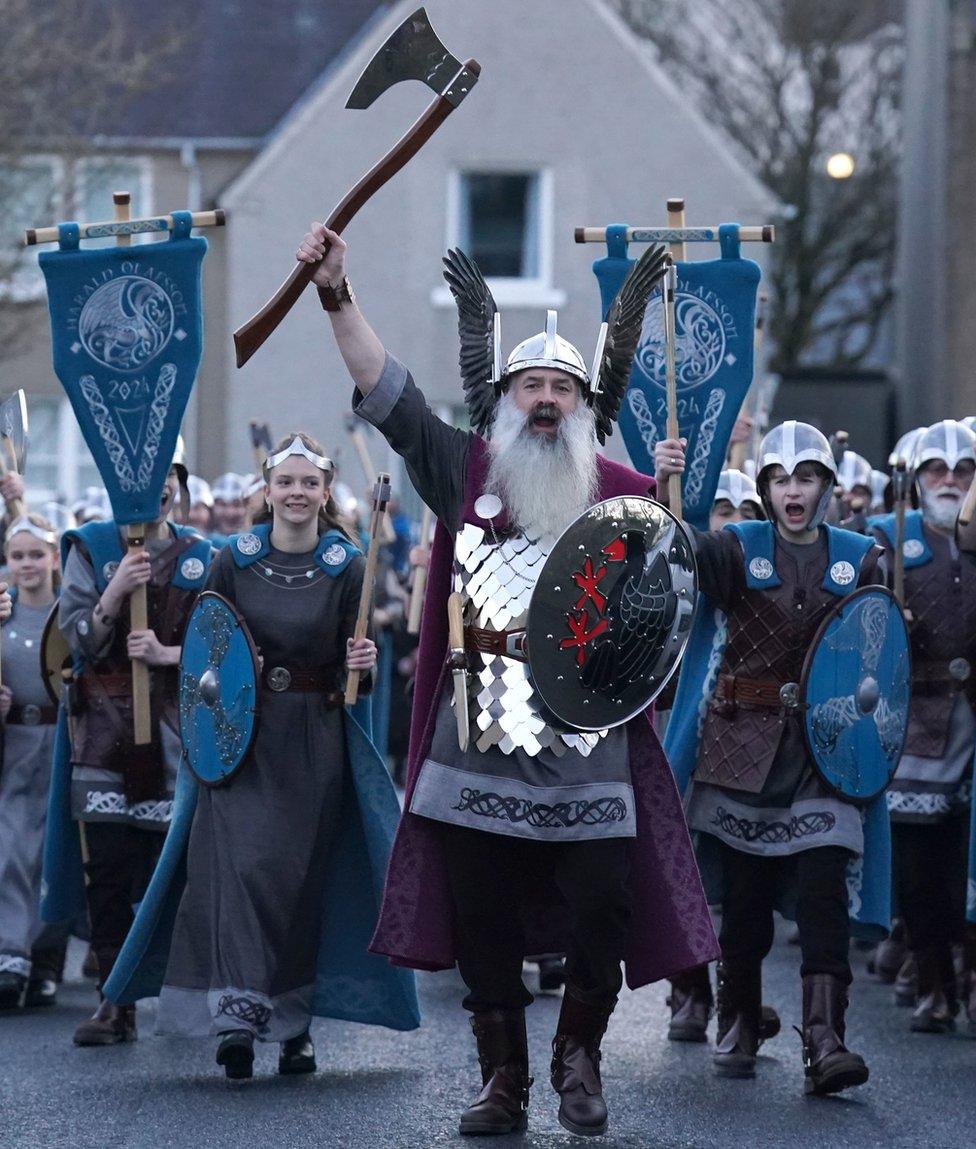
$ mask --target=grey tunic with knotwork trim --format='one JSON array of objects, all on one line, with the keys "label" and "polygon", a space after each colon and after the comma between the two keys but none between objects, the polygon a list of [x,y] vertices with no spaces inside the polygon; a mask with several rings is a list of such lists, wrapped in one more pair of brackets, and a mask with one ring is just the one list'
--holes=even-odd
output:
[{"label": "grey tunic with knotwork trim", "polygon": [[[410,812],[432,819],[510,836],[555,841],[636,835],[636,820],[625,727],[618,727],[601,736],[558,730],[535,705],[498,716],[506,704],[500,696],[510,689],[515,707],[532,695],[531,683],[523,663],[503,657],[476,658],[471,689],[471,744],[466,752],[459,747],[450,676],[438,707],[432,741],[413,793]],[[493,541],[477,526],[462,522],[466,493],[466,469],[471,434],[448,426],[434,415],[403,365],[389,355],[376,388],[364,398],[356,392],[355,412],[376,426],[404,459],[414,487],[455,539],[455,582],[479,617],[492,610],[478,605],[479,555],[470,561],[472,551],[480,549],[511,576],[504,584],[507,601],[495,611],[496,630],[521,627],[534,583],[547,552],[547,541],[518,536]]]},{"label": "grey tunic with knotwork trim", "polygon": [[[29,976],[32,945],[52,944],[63,939],[66,932],[56,927],[43,927],[39,915],[42,854],[54,744],[55,728],[54,723],[42,725],[11,724],[5,728],[3,760],[0,769],[0,971]],[[40,641],[51,606],[31,607],[18,601],[2,631],[4,684],[12,691],[12,706],[52,706],[40,676]]]},{"label": "grey tunic with knotwork trim", "polygon": [[[234,1029],[248,1029],[262,1041],[282,1041],[303,1032],[310,1021],[323,914],[323,889],[348,774],[341,710],[328,707],[322,692],[276,691],[262,688],[256,741],[236,776],[219,788],[200,787],[187,851],[187,881],[179,908],[158,1012],[157,1031],[199,1037]],[[211,569],[207,587],[227,597],[244,617],[262,656],[265,673],[275,666],[335,674],[337,687],[344,667],[346,639],[354,633],[364,562],[358,555],[338,578],[328,576],[309,554],[284,553],[273,549],[260,561],[242,569],[236,566],[229,548],[222,549]]]}]

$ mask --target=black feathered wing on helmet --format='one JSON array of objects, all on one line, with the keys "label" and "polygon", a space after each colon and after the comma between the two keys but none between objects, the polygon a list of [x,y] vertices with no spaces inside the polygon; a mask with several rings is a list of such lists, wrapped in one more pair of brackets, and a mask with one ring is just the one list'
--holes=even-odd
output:
[{"label": "black feathered wing on helmet", "polygon": [[497,399],[495,336],[497,306],[480,270],[461,249],[452,249],[443,259],[445,267],[444,276],[457,304],[460,345],[459,362],[465,397],[473,430],[483,436],[487,431]]},{"label": "black feathered wing on helmet", "polygon": [[[648,300],[652,291],[664,275],[667,263],[666,250],[662,244],[647,249],[631,270],[614,300],[601,331],[594,363],[595,378],[582,378],[585,399],[594,410],[596,435],[601,445],[611,433],[629,378]],[[445,279],[456,301],[460,342],[459,362],[466,402],[473,431],[483,435],[488,430],[500,390],[501,368],[497,343],[497,307],[487,283],[475,263],[461,249],[451,249],[444,258]],[[583,369],[573,368],[575,374],[583,375]],[[575,357],[580,353],[570,348]]]},{"label": "black feathered wing on helmet", "polygon": [[667,254],[664,245],[656,245],[646,250],[632,268],[613,301],[608,313],[594,365],[595,378],[591,386],[589,402],[594,410],[598,440],[602,445],[612,432],[627,387],[649,297],[664,275],[667,265]]}]

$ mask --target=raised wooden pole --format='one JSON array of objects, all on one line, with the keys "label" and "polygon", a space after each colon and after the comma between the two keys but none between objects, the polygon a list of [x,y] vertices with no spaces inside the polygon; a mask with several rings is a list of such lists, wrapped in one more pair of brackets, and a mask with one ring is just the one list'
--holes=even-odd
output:
[{"label": "raised wooden pole", "polygon": [[[679,439],[680,431],[677,410],[675,348],[675,299],[677,276],[675,263],[670,261],[662,287],[664,315],[667,415],[666,433],[668,439]],[[668,494],[670,511],[679,519],[683,518],[681,475],[673,474],[669,476]]]},{"label": "raised wooden pole", "polygon": [[[382,472],[377,478],[374,492],[369,531],[370,535],[358,612],[353,637],[357,641],[367,636],[373,593],[373,586],[380,543],[380,527],[390,495],[390,476]],[[358,699],[358,695],[361,672],[357,670],[350,670],[347,675],[347,681],[344,701],[347,706],[353,706]]]},{"label": "raised wooden pole", "polygon": [[[412,635],[419,634],[426,586],[428,567],[426,565],[415,568],[411,591],[408,614],[407,632]],[[421,521],[419,545],[429,549],[430,542],[429,538],[432,525],[433,514],[429,507],[425,505]]]},{"label": "raised wooden pole", "polygon": [[[668,227],[672,229],[685,229],[685,202],[683,198],[676,197],[667,199],[667,211]],[[671,256],[677,262],[683,262],[686,258],[686,248],[683,240],[679,240],[669,245]]]},{"label": "raised wooden pole", "polygon": [[[150,701],[150,674],[148,664],[134,657],[131,661],[132,674],[134,738],[136,745],[148,745],[152,740]],[[130,629],[135,630],[145,630],[149,628],[147,588],[144,584],[134,590],[130,598]],[[132,523],[126,527],[128,553],[140,553],[145,549],[146,523]],[[116,223],[125,223],[131,217],[131,197],[129,191],[117,191],[113,193],[114,218]],[[131,246],[131,235],[120,231],[115,237],[117,246]]]}]

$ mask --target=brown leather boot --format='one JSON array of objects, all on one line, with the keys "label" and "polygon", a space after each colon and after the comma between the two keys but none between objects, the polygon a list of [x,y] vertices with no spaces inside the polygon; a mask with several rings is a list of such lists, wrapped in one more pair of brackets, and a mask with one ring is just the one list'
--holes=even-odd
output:
[{"label": "brown leather boot", "polygon": [[528,1074],[528,1056],[524,1009],[514,1010],[493,1010],[472,1014],[471,1024],[476,1040],[482,1075],[483,1089],[476,1099],[460,1116],[459,1130],[462,1135],[495,1135],[525,1130],[527,1126],[527,1110],[529,1091],[532,1081]]},{"label": "brown leather boot", "polygon": [[952,963],[951,951],[945,946],[918,951],[917,956],[918,981],[916,1006],[911,1018],[910,1029],[914,1032],[942,1034],[955,1030],[955,1014],[959,1008],[955,993],[955,974]]},{"label": "brown leather boot", "polygon": [[848,1050],[845,1045],[845,1012],[848,1004],[847,987],[841,979],[831,974],[811,974],[803,977],[803,1024],[802,1033],[805,1076],[805,1092],[809,1094],[826,1095],[863,1084],[868,1080],[869,1071],[862,1057]]},{"label": "brown leather boot", "polygon": [[875,974],[884,984],[894,984],[899,972],[909,954],[903,922],[899,919],[893,921],[890,935],[878,944],[868,964],[869,972]]},{"label": "brown leather boot", "polygon": [[93,1016],[79,1025],[74,1034],[74,1044],[81,1046],[102,1046],[135,1041],[137,1038],[135,1005],[119,1006],[103,998]]},{"label": "brown leather boot", "polygon": [[568,988],[562,1003],[556,1034],[552,1042],[551,1084],[560,1097],[558,1116],[560,1124],[574,1134],[585,1136],[603,1135],[607,1127],[608,1111],[603,1097],[600,1070],[601,1053],[600,1046],[617,998],[595,1004],[588,1003],[576,998]]},{"label": "brown leather boot", "polygon": [[707,966],[703,965],[683,972],[670,979],[671,992],[666,1002],[672,1011],[667,1038],[672,1041],[693,1042],[705,1042],[707,1038],[707,1026],[712,1013],[713,999]]},{"label": "brown leather boot", "polygon": [[718,1027],[713,1063],[716,1074],[723,1077],[744,1078],[754,1077],[762,1020],[761,993],[761,966],[733,966],[722,961],[718,968]]}]

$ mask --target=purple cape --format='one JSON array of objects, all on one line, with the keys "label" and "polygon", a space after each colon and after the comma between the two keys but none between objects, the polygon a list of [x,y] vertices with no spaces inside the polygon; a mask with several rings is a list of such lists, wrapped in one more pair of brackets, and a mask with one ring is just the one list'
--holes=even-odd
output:
[{"label": "purple cape", "polygon": [[[451,588],[453,541],[449,532],[438,522],[428,572],[412,715],[406,800],[390,860],[379,920],[369,949],[399,964],[430,971],[451,968],[455,963],[453,910],[437,822],[408,812],[413,790],[432,738],[437,706],[444,684],[448,643],[446,601]],[[630,763],[637,813],[637,835],[634,840],[630,882],[634,898],[631,929],[626,956],[626,983],[633,989],[717,958],[719,953],[681,805],[670,767],[654,731],[649,710],[628,723]],[[646,494],[655,488],[650,478],[598,455],[599,499]],[[563,951],[564,913],[530,912],[523,924],[527,954]],[[489,524],[474,513],[474,501],[483,491],[489,457],[485,440],[472,435],[467,467],[463,520],[488,529]]]}]

